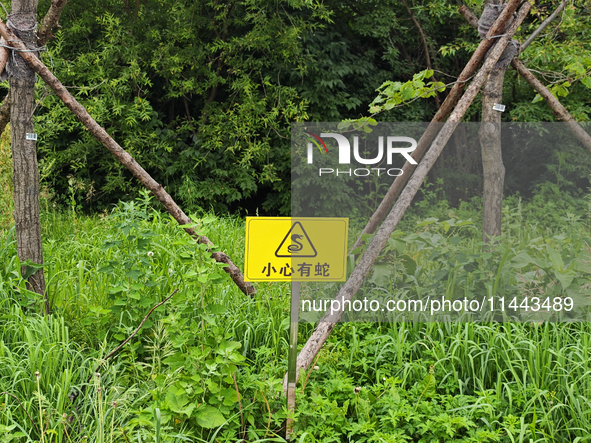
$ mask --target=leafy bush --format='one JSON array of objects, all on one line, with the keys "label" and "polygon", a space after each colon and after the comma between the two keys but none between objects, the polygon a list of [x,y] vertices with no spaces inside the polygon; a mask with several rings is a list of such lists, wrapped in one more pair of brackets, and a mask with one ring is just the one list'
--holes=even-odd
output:
[{"label": "leafy bush", "polygon": [[[136,441],[282,441],[286,415],[281,385],[286,365],[289,320],[288,284],[259,284],[257,299],[246,298],[170,218],[153,210],[148,196],[121,204],[111,214],[88,218],[77,213],[43,213],[47,281],[55,314],[44,318],[22,310],[30,306],[18,270],[13,236],[4,230],[0,248],[0,391],[18,396],[23,408],[8,394],[0,395],[2,439],[40,441],[39,424],[43,424],[45,440],[70,441]],[[520,441],[531,440],[565,442],[584,437],[591,424],[588,380],[591,329],[587,323],[346,323],[337,325],[313,366],[299,381],[295,432],[299,441]],[[591,218],[582,201],[571,209],[558,205],[553,218],[542,219],[538,202],[510,198],[504,209],[505,235],[516,251],[499,266],[507,249],[499,249],[495,256],[476,258],[499,269],[499,290],[512,290],[510,276],[517,269],[526,279],[532,263],[523,261],[525,251],[544,273],[533,276],[544,291],[588,292],[586,270],[576,265],[591,231]],[[459,256],[481,253],[476,219],[479,204],[475,200],[455,209],[445,205],[420,208],[421,217],[409,218],[403,232],[396,232],[383,256],[397,285],[405,285],[421,266],[426,277],[418,282],[442,291],[462,290],[464,284],[477,289],[495,284],[485,273],[473,269],[471,282],[455,266]],[[201,214],[193,222],[241,266],[244,224],[241,220]],[[135,330],[149,309],[178,288],[180,292],[153,312],[137,335],[99,370],[101,378],[92,375],[105,356]],[[300,324],[300,346],[311,333],[313,325]],[[391,280],[370,276],[369,286],[392,284]],[[73,407],[66,396],[85,387]],[[576,272],[570,284],[558,272]],[[534,283],[524,280],[522,291]],[[437,272],[448,274],[435,282]],[[39,388],[34,374],[40,371]],[[441,256],[428,259],[437,250]]]}]

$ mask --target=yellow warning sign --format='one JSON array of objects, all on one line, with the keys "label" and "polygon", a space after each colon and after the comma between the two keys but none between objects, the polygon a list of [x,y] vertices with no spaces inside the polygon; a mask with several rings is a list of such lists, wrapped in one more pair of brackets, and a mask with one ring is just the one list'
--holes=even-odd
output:
[{"label": "yellow warning sign", "polygon": [[246,217],[245,265],[245,281],[346,281],[346,266],[348,223],[348,218],[278,217]]}]

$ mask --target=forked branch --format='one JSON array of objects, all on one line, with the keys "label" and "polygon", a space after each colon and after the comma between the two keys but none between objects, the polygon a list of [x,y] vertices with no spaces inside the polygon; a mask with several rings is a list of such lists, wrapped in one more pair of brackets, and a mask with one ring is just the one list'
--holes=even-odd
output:
[{"label": "forked branch", "polygon": [[59,27],[58,21],[64,8],[69,0],[52,0],[51,5],[47,13],[40,23],[37,33],[37,44],[39,47],[43,46],[53,37],[52,32],[55,27]]}]

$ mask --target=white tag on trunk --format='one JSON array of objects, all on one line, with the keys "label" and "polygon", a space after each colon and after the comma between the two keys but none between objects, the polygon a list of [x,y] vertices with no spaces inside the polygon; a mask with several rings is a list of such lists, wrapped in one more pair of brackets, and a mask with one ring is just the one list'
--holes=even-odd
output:
[{"label": "white tag on trunk", "polygon": [[500,112],[504,112],[505,108],[505,105],[501,104],[494,103],[493,108],[493,110],[500,111]]},{"label": "white tag on trunk", "polygon": [[37,140],[37,134],[35,133],[26,133],[26,140]]}]

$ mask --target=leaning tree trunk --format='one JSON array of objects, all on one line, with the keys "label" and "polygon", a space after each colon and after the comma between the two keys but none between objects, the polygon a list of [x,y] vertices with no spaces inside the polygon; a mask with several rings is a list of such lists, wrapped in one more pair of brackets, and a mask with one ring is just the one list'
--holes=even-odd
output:
[{"label": "leaning tree trunk", "polygon": [[[247,295],[254,296],[256,290],[252,284],[244,280],[244,276],[240,270],[232,261],[229,256],[220,251],[212,251],[213,244],[206,236],[200,235],[192,228],[193,222],[174,201],[161,185],[154,180],[137,162],[133,157],[117,144],[109,134],[92,118],[88,112],[71,94],[64,86],[37,57],[29,52],[22,52],[22,56],[31,67],[45,82],[74,114],[83,125],[125,166],[145,185],[164,206],[171,216],[176,219],[186,232],[197,240],[201,244],[205,244],[212,257],[218,262],[226,265],[223,269],[227,272],[238,287]],[[11,41],[13,46],[21,51],[25,50],[24,43],[0,21],[0,33],[7,41]],[[60,4],[64,4],[63,0]]]},{"label": "leaning tree trunk", "polygon": [[[320,350],[336,324],[342,318],[344,301],[351,300],[359,289],[400,220],[441,152],[478,92],[490,75],[496,63],[503,53],[512,36],[529,12],[532,5],[528,2],[524,2],[516,16],[515,20],[505,31],[504,35],[498,39],[498,43],[491,49],[486,60],[480,70],[474,77],[470,85],[447,120],[416,168],[414,173],[405,186],[394,206],[377,232],[350,276],[346,282],[340,289],[334,300],[340,301],[341,309],[336,312],[327,312],[317,324],[312,334],[298,355],[297,364],[297,377],[308,368]],[[496,34],[499,25],[504,29],[507,22],[508,9],[498,17],[496,25],[492,28]],[[509,4],[513,12],[520,1],[510,0]],[[287,389],[287,373],[284,379],[284,394]]]},{"label": "leaning tree trunk", "polygon": [[[43,264],[39,202],[39,175],[35,140],[27,140],[27,134],[34,133],[33,115],[34,103],[34,90],[36,74],[16,52],[9,60],[7,68],[9,77],[11,110],[11,138],[13,162],[14,195],[15,207],[14,215],[16,227],[18,256],[21,261],[29,260],[38,264]],[[38,0],[13,0],[7,25],[31,48],[35,48],[37,40],[35,30],[37,22],[37,10]],[[29,278],[27,288],[41,295],[45,295],[45,281],[43,271],[39,270]],[[49,302],[45,296],[45,312],[49,314]],[[26,267],[22,267],[21,273],[26,273]]]}]

